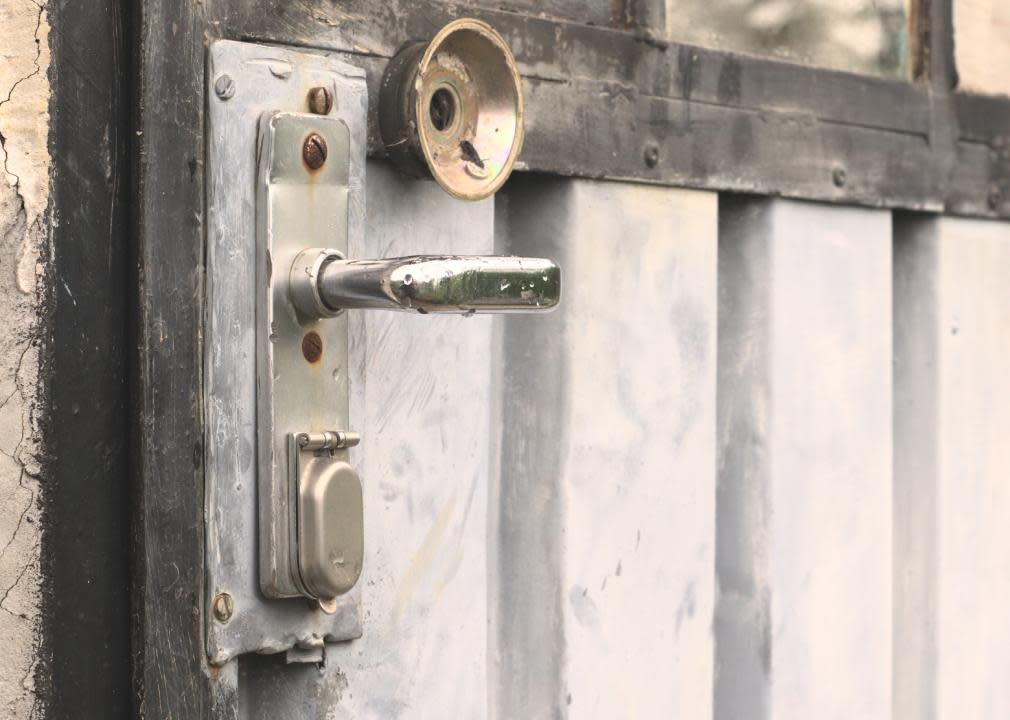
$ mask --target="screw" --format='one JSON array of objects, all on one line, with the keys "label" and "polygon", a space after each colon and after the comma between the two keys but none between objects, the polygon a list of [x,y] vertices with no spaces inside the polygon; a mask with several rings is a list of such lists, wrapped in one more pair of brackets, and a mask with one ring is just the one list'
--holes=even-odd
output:
[{"label": "screw", "polygon": [[305,141],[303,147],[303,159],[307,166],[312,170],[317,170],[324,164],[327,157],[327,145],[323,137],[317,133],[312,133]]},{"label": "screw", "polygon": [[213,601],[213,612],[215,619],[222,623],[227,623],[230,619],[234,611],[234,600],[230,594],[224,592],[216,595]]},{"label": "screw", "polygon": [[654,144],[648,144],[644,151],[644,161],[647,167],[654,168],[658,165],[659,159],[659,148]]},{"label": "screw", "polygon": [[840,188],[845,186],[847,181],[847,175],[844,168],[834,168],[832,175],[832,179],[835,186]]},{"label": "screw", "polygon": [[310,363],[315,363],[321,358],[323,347],[322,340],[319,334],[314,331],[309,331],[303,338],[301,345],[304,358]]},{"label": "screw", "polygon": [[329,89],[322,86],[318,86],[311,89],[308,94],[308,103],[310,111],[315,114],[321,115],[325,115],[329,114],[332,108],[333,102],[332,94]]},{"label": "screw", "polygon": [[236,87],[234,81],[230,75],[226,74],[222,74],[216,79],[214,87],[216,95],[222,100],[229,100],[235,93]]}]

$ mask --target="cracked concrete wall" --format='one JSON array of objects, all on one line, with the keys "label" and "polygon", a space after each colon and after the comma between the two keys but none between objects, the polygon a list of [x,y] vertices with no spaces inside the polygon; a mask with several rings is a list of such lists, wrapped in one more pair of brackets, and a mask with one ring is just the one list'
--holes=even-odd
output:
[{"label": "cracked concrete wall", "polygon": [[49,53],[46,6],[32,0],[0,0],[0,157],[4,163],[0,179],[0,718],[30,718],[39,711],[34,682],[40,635],[40,613],[39,432],[35,414],[39,371],[40,294],[39,287],[43,272],[42,250],[48,233],[49,157],[48,151]]}]

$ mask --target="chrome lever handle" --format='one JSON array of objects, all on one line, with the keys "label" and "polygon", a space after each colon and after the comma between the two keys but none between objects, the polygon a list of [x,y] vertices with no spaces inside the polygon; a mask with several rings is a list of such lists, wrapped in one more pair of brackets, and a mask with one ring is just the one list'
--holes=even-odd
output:
[{"label": "chrome lever handle", "polygon": [[560,268],[550,259],[507,256],[417,256],[369,260],[346,260],[333,251],[313,249],[302,252],[292,266],[290,295],[293,303],[300,312],[310,317],[328,317],[347,309],[367,308],[416,311],[420,313],[491,313],[547,311],[559,303],[561,286]]}]

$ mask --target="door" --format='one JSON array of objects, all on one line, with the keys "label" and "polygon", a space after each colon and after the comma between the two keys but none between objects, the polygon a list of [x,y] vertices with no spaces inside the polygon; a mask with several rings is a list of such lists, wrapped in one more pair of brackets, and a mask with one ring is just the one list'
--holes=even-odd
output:
[{"label": "door", "polygon": [[[768,4],[748,3],[749,32],[705,4],[513,3],[456,7],[437,2],[266,4],[213,0],[194,8],[153,1],[139,9],[136,249],[135,494],[133,711],[148,717],[299,718],[939,718],[1008,716],[1010,699],[1001,675],[1010,647],[1007,532],[1010,394],[1002,369],[1010,323],[1007,101],[987,89],[955,84],[950,3],[879,3],[854,19],[833,8],[776,20]],[[279,116],[338,119],[347,126],[346,246],[334,262],[422,256],[515,256],[552,259],[561,268],[561,302],[548,314],[438,314],[348,307],[339,320],[347,358],[330,367],[304,402],[345,407],[346,427],[306,427],[361,435],[337,450],[361,480],[362,571],[332,617],[301,597],[270,597],[263,582],[263,393],[283,394],[284,373],[262,374],[259,296],[275,269],[262,247],[265,128]],[[526,140],[508,181],[479,200],[464,200],[417,155],[413,177],[385,136],[386,72],[409,42],[427,43],[450,21],[470,14],[494,27],[514,53]],[[335,207],[323,181],[302,182],[293,227],[309,234],[316,209]],[[872,23],[875,50],[844,38]],[[339,154],[329,131],[322,159],[332,166]],[[327,102],[308,92],[335,77]],[[235,131],[239,107],[253,119]]]}]

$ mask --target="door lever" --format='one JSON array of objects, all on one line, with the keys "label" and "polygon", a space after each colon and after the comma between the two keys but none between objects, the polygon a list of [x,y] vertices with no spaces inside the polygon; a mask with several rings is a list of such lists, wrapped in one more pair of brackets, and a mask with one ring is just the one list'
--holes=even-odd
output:
[{"label": "door lever", "polygon": [[344,310],[366,308],[416,311],[420,313],[505,313],[547,311],[559,303],[561,286],[560,268],[551,259],[508,256],[416,256],[369,260],[345,260],[336,250],[312,248],[301,252],[292,264],[289,288],[291,302],[301,314],[309,318],[333,317]]}]

